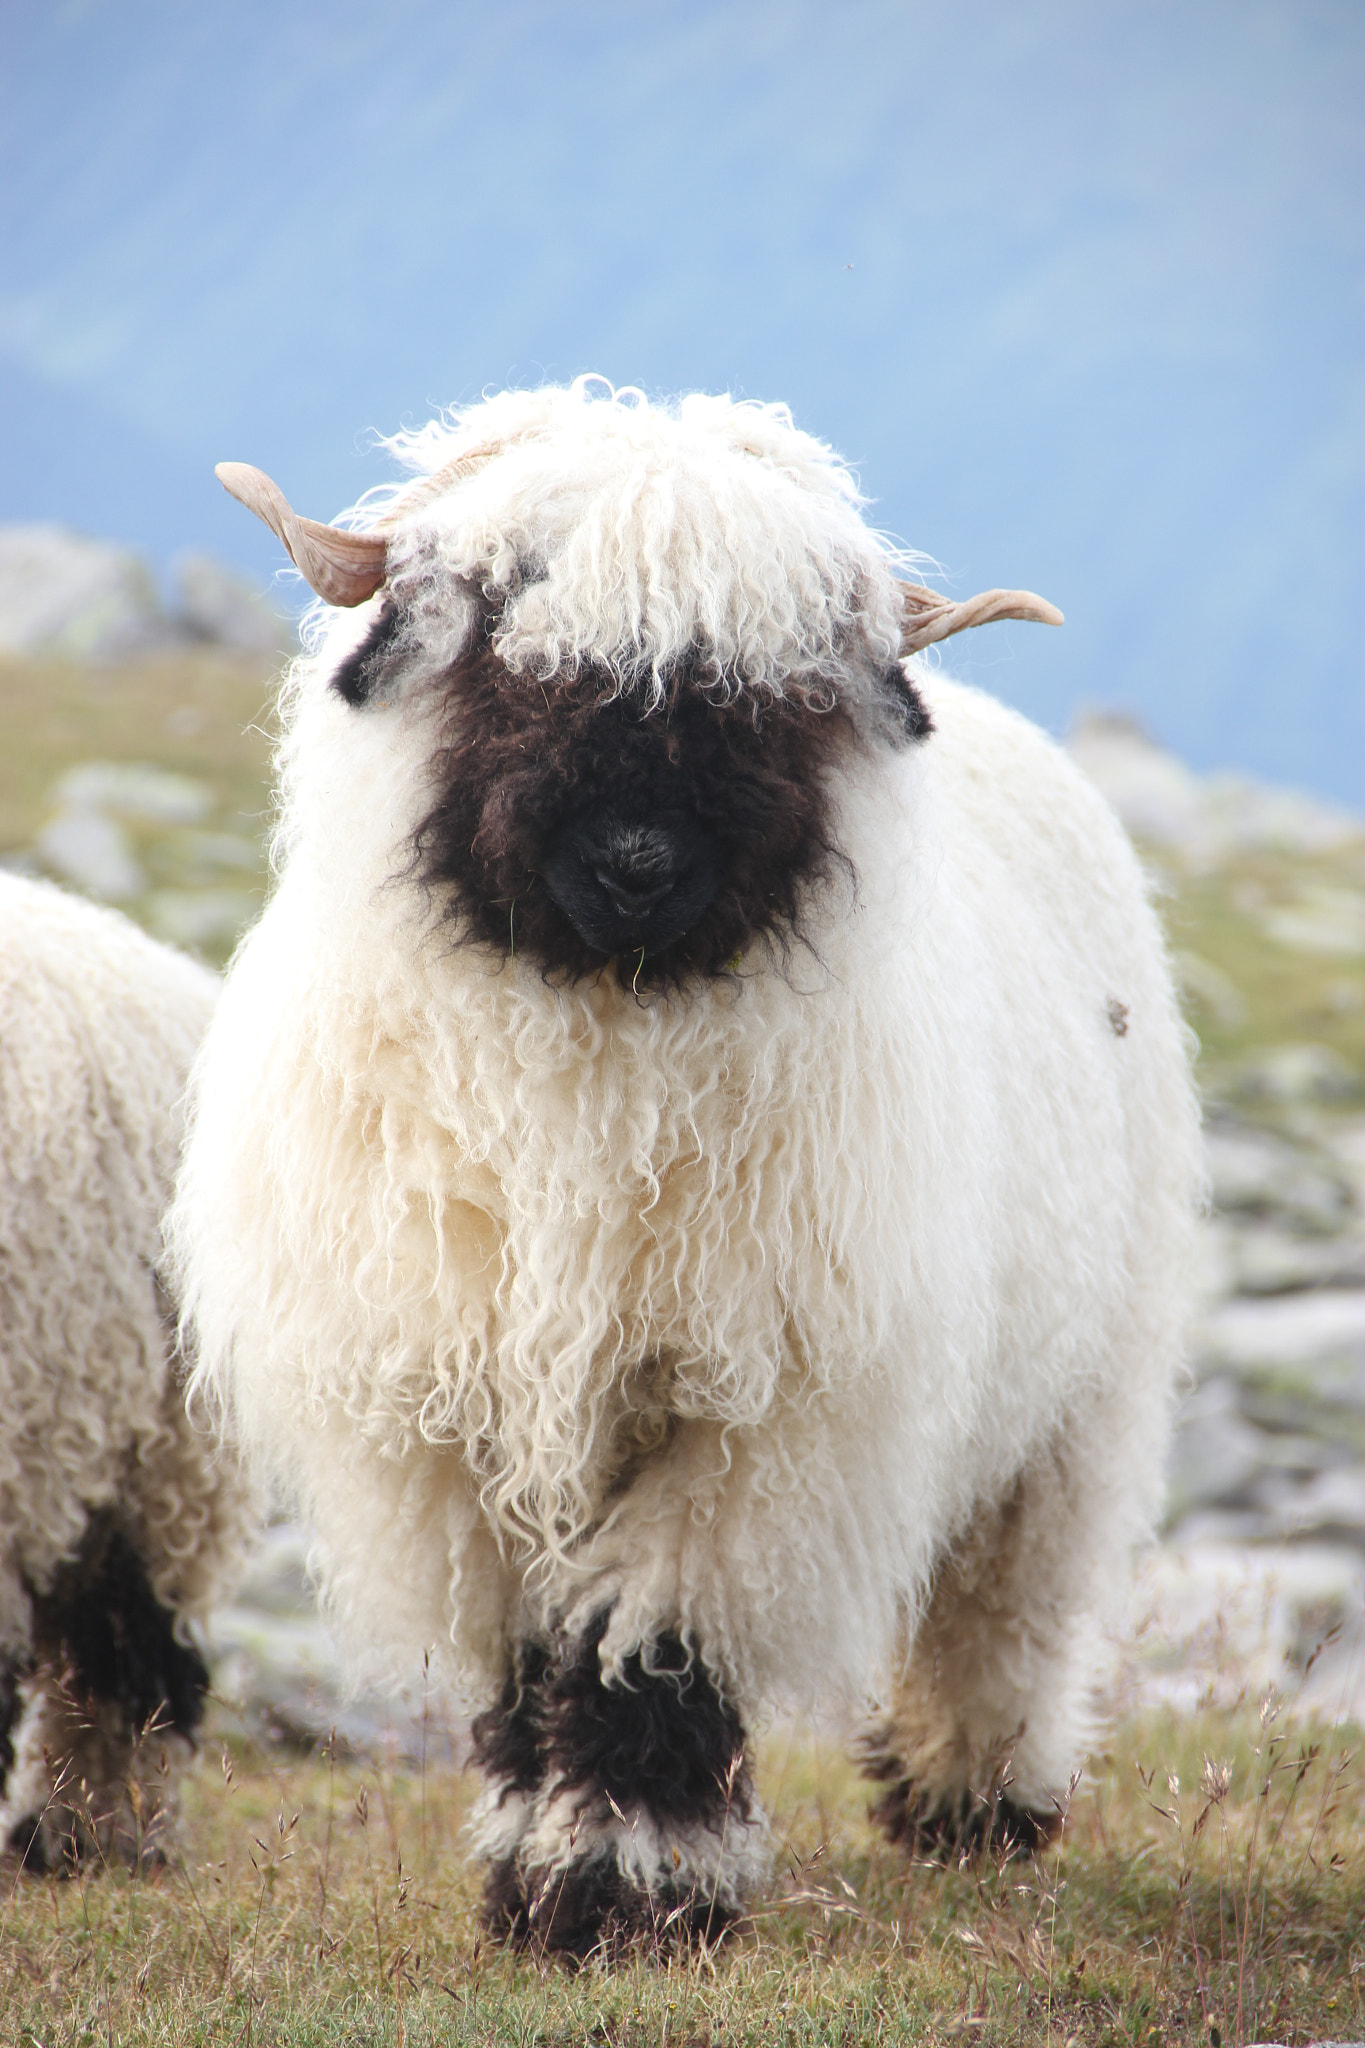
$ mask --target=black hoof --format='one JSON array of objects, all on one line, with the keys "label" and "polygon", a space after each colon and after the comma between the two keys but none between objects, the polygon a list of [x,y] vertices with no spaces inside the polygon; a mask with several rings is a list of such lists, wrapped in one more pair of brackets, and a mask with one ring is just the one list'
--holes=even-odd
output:
[{"label": "black hoof", "polygon": [[981,1797],[967,1793],[946,1804],[931,1797],[910,1778],[893,1783],[871,1809],[870,1818],[882,1827],[889,1840],[915,1855],[947,1865],[986,1855],[1003,1861],[1032,1856],[1058,1838],[1063,1817],[1055,1811],[1046,1815],[1017,1803],[1001,1792]]},{"label": "black hoof", "polygon": [[86,1847],[79,1826],[73,1821],[65,1831],[55,1824],[52,1815],[31,1814],[22,1817],[11,1827],[5,1844],[7,1851],[16,1856],[22,1873],[34,1877],[51,1876],[66,1878],[77,1874],[86,1856]]},{"label": "black hoof", "polygon": [[483,1897],[483,1919],[490,1932],[512,1945],[577,1965],[598,1954],[617,1960],[633,1952],[677,1953],[718,1942],[735,1923],[735,1911],[693,1889],[665,1885],[650,1893],[628,1880],[610,1855],[576,1861],[560,1872],[524,1871],[515,1857],[502,1859],[490,1869]]}]

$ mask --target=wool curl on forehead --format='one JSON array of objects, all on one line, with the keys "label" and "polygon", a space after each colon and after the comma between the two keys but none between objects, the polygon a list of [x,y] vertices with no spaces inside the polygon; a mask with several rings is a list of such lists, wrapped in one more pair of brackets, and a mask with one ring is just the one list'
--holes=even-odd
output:
[{"label": "wool curl on forehead", "polygon": [[[568,387],[505,393],[383,444],[426,481],[369,494],[351,524],[381,523],[391,531],[389,586],[433,651],[447,640],[453,619],[468,620],[467,594],[477,588],[496,609],[495,651],[507,670],[545,681],[591,671],[657,705],[683,662],[721,697],[748,691],[827,703],[851,674],[895,661],[900,646],[900,619],[893,573],[911,560],[864,524],[856,479],[828,446],[794,427],[787,407],[696,394],[665,405],[584,377]],[[449,473],[463,452],[497,451],[466,474]]]}]

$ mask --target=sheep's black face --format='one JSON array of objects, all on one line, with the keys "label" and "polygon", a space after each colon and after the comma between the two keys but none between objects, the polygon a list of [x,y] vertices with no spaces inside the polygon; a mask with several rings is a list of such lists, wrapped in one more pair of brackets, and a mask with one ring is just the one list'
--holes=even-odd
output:
[{"label": "sheep's black face", "polygon": [[[846,863],[833,841],[828,788],[832,769],[865,739],[844,707],[819,710],[793,700],[713,702],[704,671],[679,670],[656,708],[613,692],[609,676],[587,669],[570,681],[542,682],[504,670],[484,629],[445,679],[448,737],[432,763],[433,801],[414,838],[414,872],[448,900],[450,920],[463,938],[531,959],[552,976],[598,976],[611,961],[633,989],[675,986],[733,971],[756,940],[785,949],[799,937],[811,892]],[[887,701],[906,738],[928,732],[928,718],[897,668]],[[359,705],[369,692],[349,688],[358,656],[336,679],[340,693]],[[378,645],[355,675],[383,656]]]}]

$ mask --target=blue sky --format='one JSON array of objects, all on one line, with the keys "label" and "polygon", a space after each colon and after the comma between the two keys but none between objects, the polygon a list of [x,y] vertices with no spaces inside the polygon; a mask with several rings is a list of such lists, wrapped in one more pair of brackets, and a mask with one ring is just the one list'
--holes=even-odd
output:
[{"label": "blue sky", "polygon": [[180,546],[207,546],[265,581],[279,555],[211,479],[221,457],[261,463],[303,511],[325,518],[387,472],[369,437],[492,387],[594,371],[659,393],[700,386],[780,399],[856,462],[880,523],[938,559],[956,595],[999,582],[1038,588],[1068,613],[1063,633],[1012,625],[953,644],[952,664],[1060,732],[1080,703],[1122,704],[1200,766],[1234,765],[1365,803],[1365,11],[1353,0],[1083,0],[921,0],[650,5],[243,0],[191,8],[126,0],[11,0],[0,12],[0,519],[50,517],[138,544],[163,565]]}]

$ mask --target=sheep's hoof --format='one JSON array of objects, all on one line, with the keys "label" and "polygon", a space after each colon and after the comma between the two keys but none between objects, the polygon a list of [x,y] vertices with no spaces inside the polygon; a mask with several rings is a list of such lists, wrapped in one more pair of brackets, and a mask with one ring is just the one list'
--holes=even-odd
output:
[{"label": "sheep's hoof", "polygon": [[[6,1851],[16,1857],[20,1870],[27,1876],[53,1875],[54,1865],[50,1857],[49,1845],[42,1815],[30,1814],[22,1817],[10,1827],[5,1840]],[[59,1874],[66,1875],[70,1866],[63,1857],[55,1866]]]},{"label": "sheep's hoof", "polygon": [[483,1918],[490,1931],[514,1947],[554,1956],[574,1966],[596,1955],[618,1960],[632,1952],[675,1953],[716,1944],[738,1918],[732,1908],[693,1889],[664,1884],[649,1893],[626,1878],[611,1855],[583,1859],[557,1871],[525,1870],[515,1855],[493,1864],[484,1889]]},{"label": "sheep's hoof", "polygon": [[116,1863],[142,1876],[167,1867],[169,1860],[158,1831],[138,1838],[130,1829],[96,1830],[84,1815],[65,1808],[50,1808],[45,1812],[26,1815],[11,1825],[3,1845],[24,1875],[69,1878],[92,1866],[107,1867]]},{"label": "sheep's hoof", "polygon": [[6,1841],[6,1849],[15,1856],[24,1875],[55,1877],[65,1879],[75,1875],[99,1853],[99,1846],[82,1817],[67,1809],[51,1807],[42,1812],[24,1815],[10,1827]]},{"label": "sheep's hoof", "polygon": [[909,1777],[893,1783],[871,1809],[870,1816],[893,1842],[906,1848],[909,1853],[947,1866],[985,1855],[1002,1861],[1033,1856],[1057,1838],[1063,1820],[1059,1813],[1044,1814],[1019,1804],[998,1791],[985,1798],[965,1792],[948,1801],[934,1797]]}]

